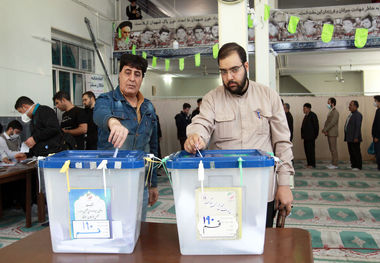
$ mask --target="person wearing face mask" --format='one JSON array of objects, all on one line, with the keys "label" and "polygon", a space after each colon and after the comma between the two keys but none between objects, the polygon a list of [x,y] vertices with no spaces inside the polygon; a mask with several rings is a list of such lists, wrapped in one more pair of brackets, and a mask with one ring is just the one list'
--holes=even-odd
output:
[{"label": "person wearing face mask", "polygon": [[338,131],[339,117],[339,113],[336,109],[336,99],[334,98],[329,98],[327,103],[327,107],[329,110],[322,132],[327,137],[332,159],[331,163],[327,166],[325,166],[329,169],[337,169],[338,167],[338,160],[337,143]]},{"label": "person wearing face mask", "polygon": [[282,165],[277,168],[277,176],[270,176],[269,185],[266,227],[272,227],[275,207],[286,208],[287,214],[290,214],[293,198],[290,188],[290,175],[294,174],[292,162],[293,157],[290,139],[290,133],[285,113],[279,95],[272,89],[248,79],[247,74],[249,67],[246,50],[236,43],[226,43],[220,49],[218,55],[218,64],[223,84],[205,95],[202,101],[202,111],[192,119],[192,123],[187,128],[187,138],[184,147],[187,152],[193,153],[207,147],[212,150],[239,149],[259,149],[273,153],[282,160]]},{"label": "person wearing face mask", "polygon": [[20,96],[17,100],[15,104],[15,108],[22,116],[22,121],[26,123],[30,122],[31,132],[31,136],[24,142],[30,149],[28,154],[23,154],[23,158],[35,156],[46,156],[51,153],[55,153],[61,150],[60,145],[61,133],[59,123],[56,114],[53,109],[47,106],[41,105],[37,103],[36,104],[29,98],[25,96]]},{"label": "person wearing face mask", "polygon": [[23,128],[20,122],[16,120],[13,120],[8,124],[5,132],[0,135],[0,150],[2,162],[7,163],[7,164],[12,163],[12,160],[17,159],[18,156],[20,156],[19,152],[21,147],[21,139],[19,136],[23,129]]},{"label": "person wearing face mask", "polygon": [[376,112],[372,127],[372,135],[375,148],[376,159],[377,165],[377,169],[380,170],[380,96],[378,95],[379,96],[374,96],[374,105],[376,108]]}]

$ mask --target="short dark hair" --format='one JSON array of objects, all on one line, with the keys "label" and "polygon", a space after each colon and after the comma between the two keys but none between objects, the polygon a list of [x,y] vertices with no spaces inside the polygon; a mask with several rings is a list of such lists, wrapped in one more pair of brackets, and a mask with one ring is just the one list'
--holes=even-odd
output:
[{"label": "short dark hair", "polygon": [[148,65],[147,60],[140,56],[126,53],[122,55],[120,59],[120,65],[119,72],[121,72],[124,66],[129,66],[137,69],[142,71],[144,77]]},{"label": "short dark hair", "polygon": [[202,98],[198,98],[197,100],[197,104],[198,103],[202,102]]},{"label": "short dark hair", "polygon": [[302,106],[310,109],[312,108],[312,107],[310,103],[306,103]]},{"label": "short dark hair", "polygon": [[354,24],[355,22],[355,20],[351,17],[346,17],[342,19],[342,24],[343,22],[343,21],[347,21],[347,20]]},{"label": "short dark hair", "polygon": [[180,25],[176,30],[176,34],[177,33],[179,29],[183,29],[186,33],[186,30],[184,26],[182,25]]},{"label": "short dark hair", "polygon": [[23,104],[29,105],[33,105],[34,103],[30,98],[25,96],[22,96],[18,98],[15,104],[15,109],[21,108]]},{"label": "short dark hair", "polygon": [[120,23],[117,28],[116,31],[117,32],[123,28],[127,26],[132,30],[133,26],[131,22],[129,21],[124,21]]},{"label": "short dark hair", "polygon": [[204,32],[204,27],[202,25],[198,24],[193,28],[193,32],[195,33],[195,30],[198,29],[202,29]]},{"label": "short dark hair", "polygon": [[374,95],[374,99],[379,102],[380,102],[380,95],[376,95],[375,97]]},{"label": "short dark hair", "polygon": [[354,100],[352,100],[353,104],[358,108],[359,108],[359,104],[358,101]]},{"label": "short dark hair", "polygon": [[170,30],[168,28],[164,27],[162,27],[159,32],[160,36],[161,34],[161,33],[165,32],[170,33]]},{"label": "short dark hair", "polygon": [[21,131],[23,130],[23,126],[22,125],[19,121],[15,120],[14,120],[10,122],[9,122],[7,126],[6,130],[9,130],[10,128],[14,129],[17,129]]},{"label": "short dark hair", "polygon": [[148,31],[154,32],[148,27],[146,27],[143,31],[142,33],[144,33]]},{"label": "short dark hair", "polygon": [[284,103],[284,105],[289,111],[290,109],[290,105],[288,103]]},{"label": "short dark hair", "polygon": [[190,108],[191,108],[191,105],[188,103],[184,103],[183,105],[183,109]]},{"label": "short dark hair", "polygon": [[332,97],[328,99],[328,101],[329,99],[331,103],[335,105],[333,106],[336,106],[336,99]]},{"label": "short dark hair", "polygon": [[232,54],[231,53],[235,52],[239,55],[240,59],[243,64],[247,61],[247,57],[246,52],[243,47],[234,42],[230,42],[223,45],[220,49],[218,55],[218,65],[220,61],[220,60],[225,58]]},{"label": "short dark hair", "polygon": [[70,95],[63,91],[60,91],[56,93],[53,97],[53,101],[55,104],[56,99],[57,100],[63,101],[61,100],[65,99],[69,101],[70,101]]},{"label": "short dark hair", "polygon": [[87,95],[90,99],[93,98],[96,100],[95,94],[91,91],[88,91],[82,94],[82,99],[84,95]]}]

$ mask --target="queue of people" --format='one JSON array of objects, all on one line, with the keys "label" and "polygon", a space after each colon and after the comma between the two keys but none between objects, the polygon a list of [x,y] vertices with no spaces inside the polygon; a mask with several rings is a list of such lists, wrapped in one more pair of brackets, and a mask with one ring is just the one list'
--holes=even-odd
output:
[{"label": "queue of people", "polygon": [[[363,117],[359,110],[359,103],[356,99],[349,102],[348,110],[350,112],[345,121],[343,133],[345,143],[346,141],[351,164],[350,168],[354,171],[360,171],[362,168],[361,142],[363,141],[361,129]],[[305,103],[303,106],[304,118],[301,127],[301,137],[304,143],[304,147],[307,163],[306,168],[316,168],[315,151],[315,141],[319,134],[319,123],[317,114],[310,110],[312,107],[310,103]],[[331,156],[331,163],[326,166],[329,169],[337,169],[339,158],[337,146],[339,131],[339,120],[340,114],[336,108],[337,100],[332,97],[327,100],[327,107],[329,110],[327,117],[321,132],[326,136]],[[374,96],[374,106],[377,108],[375,117],[373,121],[372,130],[372,135],[378,169],[380,171],[380,145],[379,141],[380,135],[380,111],[378,110],[380,107],[380,96]],[[283,103],[287,117],[289,128],[292,132],[293,128],[293,118],[289,110],[290,106],[286,103]],[[291,141],[293,138],[293,134],[291,131]]]}]

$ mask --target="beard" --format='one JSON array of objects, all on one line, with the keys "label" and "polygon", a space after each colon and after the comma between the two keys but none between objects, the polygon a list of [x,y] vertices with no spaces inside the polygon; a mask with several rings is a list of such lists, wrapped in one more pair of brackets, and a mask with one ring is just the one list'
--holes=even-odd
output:
[{"label": "beard", "polygon": [[[230,93],[238,95],[242,95],[246,92],[242,90],[245,88],[247,81],[247,71],[244,67],[245,74],[244,72],[244,76],[242,80],[238,82],[236,81],[231,80],[226,84],[223,80],[223,84],[224,86]],[[231,86],[235,86],[236,84],[236,88],[235,88]]]}]

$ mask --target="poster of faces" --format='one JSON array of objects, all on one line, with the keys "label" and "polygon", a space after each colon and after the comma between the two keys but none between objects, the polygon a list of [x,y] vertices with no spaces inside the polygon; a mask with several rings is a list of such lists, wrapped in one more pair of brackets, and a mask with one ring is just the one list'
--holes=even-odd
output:
[{"label": "poster of faces", "polygon": [[[323,24],[327,23],[334,25],[334,31],[332,40],[349,40],[355,38],[355,32],[356,28],[368,28],[368,38],[376,38],[380,37],[380,4],[367,4],[365,5],[352,5],[329,7],[294,9],[272,10],[269,22],[269,38],[271,43],[292,41],[297,42],[320,41],[322,32]],[[133,45],[138,49],[152,49],[173,48],[173,42],[177,41],[180,48],[185,47],[210,46],[218,42],[218,15],[210,15],[208,16],[203,16],[180,18],[164,18],[141,20],[115,22],[114,43],[114,48],[115,52],[127,50],[131,50]],[[292,34],[288,32],[288,21],[292,15],[300,18],[297,28],[296,33]],[[248,28],[248,42],[254,42],[255,38],[254,28]]]},{"label": "poster of faces", "polygon": [[[349,40],[355,38],[355,32],[356,28],[368,28],[368,38],[373,38],[380,37],[380,4],[369,4],[367,5],[354,5],[330,7],[280,10],[281,12],[274,10],[271,14],[269,21],[269,34],[270,42],[297,41],[297,42],[312,41],[320,41],[324,23],[334,24],[334,31],[332,40]],[[289,20],[291,15],[296,16],[300,18],[296,33],[290,34],[287,29]],[[254,41],[254,35],[249,36],[249,41]]]},{"label": "poster of faces", "polygon": [[173,48],[173,42],[177,42],[179,47],[185,47],[208,46],[218,43],[218,15],[211,15],[209,16],[203,16],[180,18],[166,18],[126,21],[120,21],[115,23],[114,42],[114,50],[117,51],[130,50],[134,44],[137,49],[150,49]]}]

